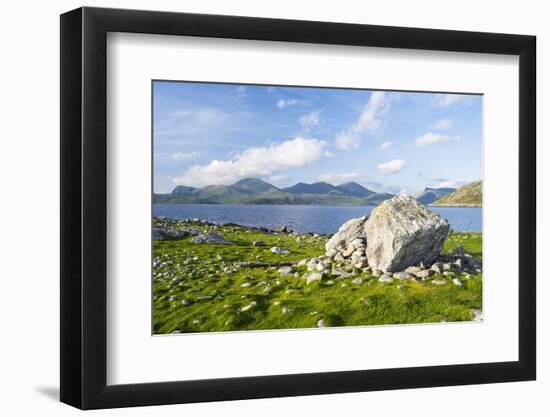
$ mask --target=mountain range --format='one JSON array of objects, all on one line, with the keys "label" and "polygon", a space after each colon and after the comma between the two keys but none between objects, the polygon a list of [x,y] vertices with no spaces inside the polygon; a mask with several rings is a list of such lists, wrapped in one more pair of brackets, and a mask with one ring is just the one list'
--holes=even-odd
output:
[{"label": "mountain range", "polygon": [[[179,185],[175,187],[171,193],[163,194],[154,194],[152,202],[159,203],[204,204],[277,204],[312,205],[377,205],[394,195],[386,193],[378,193],[368,189],[357,183],[351,182],[335,186],[326,182],[319,182],[308,184],[301,182],[286,188],[278,188],[260,179],[254,178],[247,178],[230,185],[210,185],[200,188]],[[426,188],[419,198],[425,204],[429,204],[441,197],[456,190],[451,188]]]},{"label": "mountain range", "polygon": [[481,207],[483,198],[482,185],[482,181],[469,183],[452,192],[445,195],[433,202],[432,205],[436,206],[459,207]]}]

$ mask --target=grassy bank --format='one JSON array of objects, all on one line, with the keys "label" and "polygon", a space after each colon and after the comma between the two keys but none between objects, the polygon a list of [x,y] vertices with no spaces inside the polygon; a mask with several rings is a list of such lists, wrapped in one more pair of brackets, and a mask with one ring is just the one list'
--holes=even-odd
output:
[{"label": "grassy bank", "polygon": [[[482,294],[482,275],[456,275],[462,280],[463,286],[456,286],[450,277],[435,275],[426,281],[395,281],[391,283],[381,283],[369,273],[355,271],[353,276],[343,279],[330,276],[307,285],[302,277],[306,272],[305,266],[294,268],[294,273],[282,277],[276,267],[244,268],[238,266],[238,262],[294,262],[324,254],[324,244],[329,237],[325,236],[273,234],[238,226],[213,226],[195,222],[187,222],[181,227],[198,231],[210,231],[221,234],[236,245],[196,244],[191,242],[192,236],[171,240],[153,240],[153,297],[154,309],[153,316],[155,333],[228,331],[236,330],[307,328],[316,327],[321,319],[325,326],[341,326],[462,321],[472,320],[472,309],[481,310]],[[448,252],[460,245],[480,260],[482,255],[481,233],[453,233],[448,237],[443,250]],[[276,254],[269,251],[272,246],[288,249],[289,254]],[[251,246],[252,241],[263,241],[266,246]],[[441,285],[432,284],[433,279],[446,281]]]}]

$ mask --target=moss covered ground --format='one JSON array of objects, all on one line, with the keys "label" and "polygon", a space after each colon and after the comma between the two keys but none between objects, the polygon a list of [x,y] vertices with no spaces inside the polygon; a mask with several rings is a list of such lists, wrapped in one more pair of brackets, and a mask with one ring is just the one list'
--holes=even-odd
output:
[{"label": "moss covered ground", "polygon": [[[192,235],[177,240],[153,240],[153,330],[154,334],[304,328],[317,327],[320,319],[325,326],[353,326],[468,321],[473,319],[472,310],[482,310],[482,274],[457,274],[463,286],[453,284],[452,277],[436,275],[425,281],[403,281],[395,280],[391,283],[381,283],[369,273],[357,270],[353,271],[353,276],[343,279],[328,275],[320,281],[307,284],[302,277],[306,272],[305,266],[294,268],[294,273],[282,277],[277,267],[243,268],[238,266],[239,262],[294,262],[324,254],[324,245],[329,236],[274,234],[239,226],[215,226],[189,221],[183,227],[195,231],[210,231],[221,234],[236,245],[201,244],[191,243]],[[480,260],[482,256],[482,238],[480,233],[451,233],[442,251],[451,251],[460,246]],[[274,246],[287,249],[289,254],[277,254],[268,250]],[[266,246],[252,246],[252,241],[263,241]],[[434,279],[446,281],[441,285],[432,284]]]}]

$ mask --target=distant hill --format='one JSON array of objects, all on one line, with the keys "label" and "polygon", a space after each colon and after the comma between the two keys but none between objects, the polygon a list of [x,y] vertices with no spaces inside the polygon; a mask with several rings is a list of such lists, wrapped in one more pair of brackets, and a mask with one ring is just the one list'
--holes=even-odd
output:
[{"label": "distant hill", "polygon": [[176,186],[172,192],[167,194],[154,194],[153,201],[157,203],[199,204],[203,203],[218,204],[281,204],[304,205],[376,205],[394,196],[391,194],[374,192],[356,183],[351,182],[337,186],[324,182],[319,182],[311,184],[298,183],[291,187],[280,189],[258,178],[247,178],[230,185],[210,185],[200,188],[191,187],[180,185]]},{"label": "distant hill", "polygon": [[481,207],[483,198],[482,191],[482,180],[464,185],[455,191],[440,198],[431,204],[435,206],[477,207]]},{"label": "distant hill", "polygon": [[423,204],[430,204],[444,196],[455,191],[455,188],[434,188],[426,187],[424,190],[417,198],[418,201]]}]

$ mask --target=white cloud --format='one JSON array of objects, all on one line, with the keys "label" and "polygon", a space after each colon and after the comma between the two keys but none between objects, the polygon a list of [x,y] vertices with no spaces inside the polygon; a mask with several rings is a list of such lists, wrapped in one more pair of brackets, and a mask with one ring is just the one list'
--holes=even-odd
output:
[{"label": "white cloud", "polygon": [[454,124],[453,120],[449,118],[445,118],[437,121],[434,125],[434,129],[439,130],[446,130],[452,128]]},{"label": "white cloud", "polygon": [[386,141],[382,143],[380,147],[380,150],[387,150],[392,144],[392,142],[390,141]]},{"label": "white cloud", "polygon": [[316,139],[305,139],[297,136],[297,138],[279,143],[275,143],[268,146],[250,148],[234,156],[229,160],[214,160],[206,165],[196,165],[191,167],[179,177],[173,178],[173,183],[195,186],[214,184],[230,184],[247,177],[268,177],[275,175],[277,171],[285,170],[291,168],[304,166],[316,162],[322,158],[324,149],[328,144],[324,141]]},{"label": "white cloud", "polygon": [[325,150],[323,154],[324,154],[325,157],[331,158],[337,156],[334,153],[328,150]]},{"label": "white cloud", "polygon": [[309,127],[318,126],[320,123],[320,117],[321,111],[315,111],[301,116],[298,120],[301,125],[305,127]]},{"label": "white cloud", "polygon": [[394,174],[400,172],[405,168],[406,162],[405,160],[401,159],[395,159],[397,160],[392,160],[378,165],[377,168],[380,173],[387,174]]},{"label": "white cloud", "polygon": [[338,185],[344,183],[357,180],[361,177],[358,173],[326,173],[319,176],[319,180]]},{"label": "white cloud", "polygon": [[442,107],[446,107],[453,104],[463,100],[465,96],[464,95],[452,94],[436,94],[434,100],[435,105]]},{"label": "white cloud", "polygon": [[359,136],[352,134],[343,132],[339,134],[336,138],[336,146],[341,149],[345,150],[349,150],[353,149],[358,148],[361,142]]},{"label": "white cloud", "polygon": [[171,156],[173,160],[180,161],[193,160],[199,158],[200,154],[197,152],[190,152],[186,153],[180,152],[176,152],[178,153],[172,153]]},{"label": "white cloud", "polygon": [[423,135],[418,137],[415,142],[417,147],[424,147],[433,145],[438,143],[442,143],[446,142],[450,140],[450,137],[446,135],[437,134],[431,133],[427,133]]},{"label": "white cloud", "polygon": [[389,108],[389,101],[387,93],[376,91],[371,94],[371,96],[369,100],[355,124],[350,128],[337,135],[336,140],[337,146],[345,150],[350,150],[359,147],[361,140],[361,134],[372,132],[379,128],[381,124],[381,116],[387,112]]},{"label": "white cloud", "polygon": [[276,106],[280,109],[290,106],[299,105],[297,104],[304,105],[308,103],[305,100],[291,99],[283,100],[285,99],[280,99],[276,102]]}]

